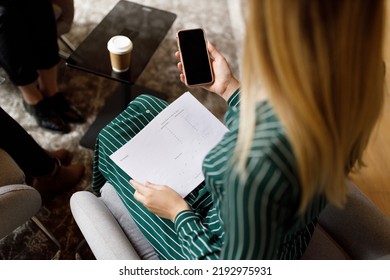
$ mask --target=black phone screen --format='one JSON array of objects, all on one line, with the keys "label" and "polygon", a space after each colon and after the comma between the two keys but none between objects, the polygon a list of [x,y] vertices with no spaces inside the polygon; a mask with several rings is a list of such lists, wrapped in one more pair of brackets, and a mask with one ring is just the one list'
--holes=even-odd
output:
[{"label": "black phone screen", "polygon": [[211,83],[213,80],[213,75],[211,70],[209,57],[204,33],[202,29],[192,29],[190,30],[182,30],[178,32],[178,39],[182,62],[184,67],[184,73],[185,71],[187,85],[195,85]]}]

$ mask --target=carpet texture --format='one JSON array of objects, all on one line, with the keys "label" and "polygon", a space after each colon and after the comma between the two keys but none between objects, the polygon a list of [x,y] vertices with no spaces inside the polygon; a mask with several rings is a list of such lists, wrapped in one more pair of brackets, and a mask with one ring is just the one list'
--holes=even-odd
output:
[{"label": "carpet texture", "polygon": [[[37,126],[35,120],[23,109],[21,96],[17,89],[9,80],[6,74],[0,68],[0,76],[5,78],[0,87],[0,106],[14,118],[45,148],[49,150],[64,148],[71,150],[75,155],[73,162],[82,162],[86,167],[86,172],[81,182],[68,192],[46,201],[37,216],[48,229],[52,231],[62,246],[61,254],[56,256],[57,248],[32,222],[28,222],[0,241],[0,259],[39,259],[43,260],[55,258],[64,259],[75,259],[76,248],[83,238],[71,214],[69,206],[69,200],[73,192],[81,190],[91,190],[91,175],[93,151],[80,146],[79,142],[91,124],[109,96],[114,93],[118,86],[116,82],[68,68],[61,62],[59,66],[59,83],[60,89],[87,116],[86,124],[72,126],[72,131],[65,135],[57,134],[43,129]],[[187,28],[201,27],[205,29],[208,38],[225,56],[230,63],[234,74],[239,77],[239,66],[240,46],[242,39],[242,33],[241,8],[240,1],[230,0],[201,0],[197,1],[187,0],[135,0],[131,2],[170,11],[177,14],[177,19],[138,80],[136,84],[155,90],[166,93],[168,97],[168,101],[172,101],[188,89],[179,80],[179,72],[176,67],[177,61],[173,53],[177,50],[175,38],[177,30]],[[114,0],[75,0],[75,17],[71,32],[67,34],[67,38],[77,47],[83,40],[118,1]],[[227,107],[220,98],[200,89],[189,90],[196,97],[220,119],[223,115]],[[84,246],[80,251],[80,258],[85,259],[95,259],[88,246]]]}]

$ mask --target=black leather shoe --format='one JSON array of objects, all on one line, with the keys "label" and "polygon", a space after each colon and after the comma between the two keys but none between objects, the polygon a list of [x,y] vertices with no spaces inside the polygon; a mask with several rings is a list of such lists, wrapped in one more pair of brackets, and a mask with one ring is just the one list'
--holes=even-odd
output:
[{"label": "black leather shoe", "polygon": [[31,114],[36,120],[39,126],[54,131],[58,132],[67,133],[71,130],[69,125],[63,121],[61,117],[51,108],[49,103],[48,103],[47,99],[44,99],[35,105],[31,105],[23,101],[23,104],[27,112]]},{"label": "black leather shoe", "polygon": [[47,98],[51,106],[54,110],[65,122],[72,123],[84,123],[85,121],[84,117],[81,114],[77,108],[76,108],[67,100],[62,92],[57,92],[54,96]]}]

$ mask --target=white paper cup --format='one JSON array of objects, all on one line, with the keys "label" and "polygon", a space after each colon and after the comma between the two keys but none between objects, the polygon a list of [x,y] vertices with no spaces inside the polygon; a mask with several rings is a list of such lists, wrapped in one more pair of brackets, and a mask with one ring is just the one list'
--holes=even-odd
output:
[{"label": "white paper cup", "polygon": [[124,72],[128,70],[130,66],[131,60],[131,55],[133,47],[133,43],[127,36],[118,35],[113,37],[109,40],[107,44],[107,48],[110,54],[110,58],[111,64],[113,71],[118,72]]}]

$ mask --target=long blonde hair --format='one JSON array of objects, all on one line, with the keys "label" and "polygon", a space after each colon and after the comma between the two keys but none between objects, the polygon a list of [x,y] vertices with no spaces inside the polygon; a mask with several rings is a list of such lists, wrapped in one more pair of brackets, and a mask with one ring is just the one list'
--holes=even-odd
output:
[{"label": "long blonde hair", "polygon": [[384,100],[382,46],[383,37],[384,5],[382,0],[253,0],[249,2],[243,62],[240,128],[236,153],[239,165],[243,170],[250,149],[255,123],[255,111],[254,106],[259,90],[259,79],[266,91],[270,101],[285,129],[297,161],[301,194],[300,210],[304,211],[314,195],[323,193],[332,204],[341,205],[345,202],[346,189],[345,184],[346,175],[354,168],[359,168],[363,165],[362,156],[374,126],[380,114]]}]

